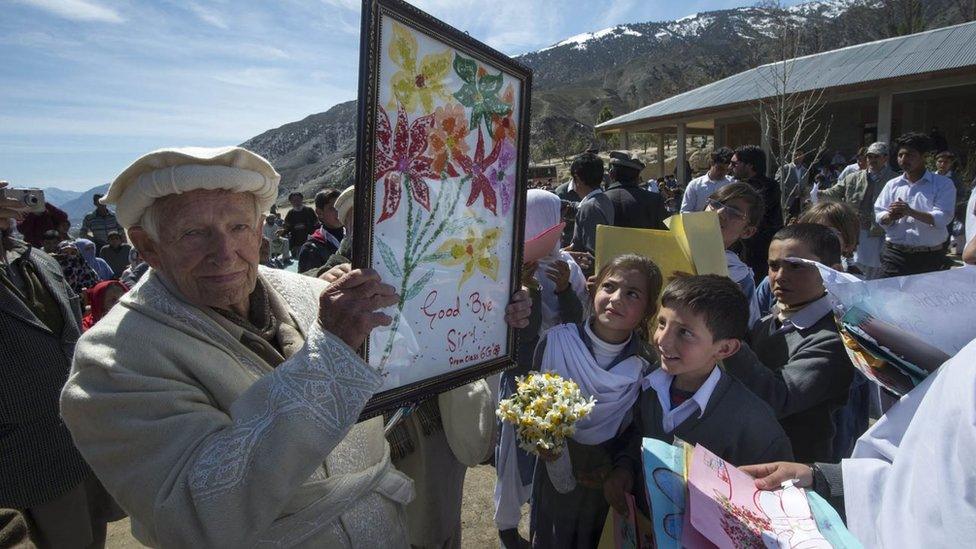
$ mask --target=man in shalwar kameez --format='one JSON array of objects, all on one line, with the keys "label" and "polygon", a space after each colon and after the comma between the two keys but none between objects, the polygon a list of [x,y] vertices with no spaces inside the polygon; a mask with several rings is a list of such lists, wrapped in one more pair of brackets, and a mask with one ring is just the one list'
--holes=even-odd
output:
[{"label": "man in shalwar kameez", "polygon": [[[369,269],[344,272],[333,283],[258,266],[262,218],[277,196],[279,176],[266,160],[244,149],[162,149],[140,158],[113,182],[103,202],[116,205],[118,219],[152,270],[78,343],[71,374],[61,398],[62,414],[82,455],[132,519],[133,535],[145,545],[165,547],[245,547],[258,545],[324,547],[404,547],[408,541],[403,512],[413,493],[411,481],[392,467],[380,417],[356,423],[365,403],[381,385],[383,372],[366,365],[353,351],[375,326],[388,324],[391,318],[376,311],[397,302],[394,290]],[[518,326],[528,314],[523,300],[508,307],[506,319]]]}]

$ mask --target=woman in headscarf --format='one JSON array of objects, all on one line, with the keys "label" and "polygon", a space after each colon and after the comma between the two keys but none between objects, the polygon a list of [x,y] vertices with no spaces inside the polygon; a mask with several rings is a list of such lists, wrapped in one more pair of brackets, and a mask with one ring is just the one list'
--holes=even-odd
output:
[{"label": "woman in headscarf", "polygon": [[79,251],[86,264],[94,270],[98,276],[100,280],[109,280],[115,278],[115,273],[105,260],[97,257],[97,251],[94,243],[88,239],[79,238],[74,241],[74,245]]},{"label": "woman in headscarf", "polygon": [[82,318],[82,332],[86,331],[90,328],[99,320],[109,312],[127,290],[125,286],[117,280],[108,280],[100,282],[88,290],[88,302],[90,306],[90,311]]},{"label": "woman in headscarf", "polygon": [[142,260],[141,256],[138,250],[133,247],[129,253],[129,267],[120,275],[120,280],[127,288],[131,289],[141,278],[144,273],[148,270],[149,266],[146,262]]},{"label": "woman in headscarf", "polygon": [[[529,326],[519,331],[518,366],[501,374],[500,398],[506,398],[515,392],[516,377],[525,375],[531,367],[535,348],[540,338],[549,328],[565,323],[577,323],[583,319],[583,303],[587,302],[585,278],[580,268],[569,254],[559,248],[561,233],[565,223],[561,222],[561,201],[557,195],[541,189],[529,189],[526,197],[525,244],[523,262],[523,285],[529,288],[533,303]],[[518,448],[513,427],[509,424],[502,424],[499,443],[496,454],[495,521],[498,529],[501,546],[510,548],[524,545],[527,541],[519,539],[517,528],[521,515],[521,507],[531,496],[535,457]]]},{"label": "woman in headscarf", "polygon": [[59,251],[53,255],[61,267],[66,280],[74,292],[79,295],[83,295],[83,292],[88,288],[92,287],[99,282],[99,278],[97,274],[85,261],[81,256],[79,251],[72,241],[68,240],[64,240],[58,245]]}]

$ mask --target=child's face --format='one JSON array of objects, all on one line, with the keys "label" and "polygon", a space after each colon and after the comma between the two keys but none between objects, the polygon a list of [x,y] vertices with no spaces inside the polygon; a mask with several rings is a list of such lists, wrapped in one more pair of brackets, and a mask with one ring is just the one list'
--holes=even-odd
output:
[{"label": "child's face", "polygon": [[639,324],[647,312],[649,301],[654,298],[648,295],[646,277],[639,270],[620,270],[609,273],[596,289],[593,304],[595,320],[593,324],[594,333],[605,341],[612,343],[625,341]]},{"label": "child's face", "polygon": [[773,294],[778,301],[788,306],[798,305],[814,301],[823,295],[825,291],[822,280],[817,269],[810,265],[788,262],[785,258],[792,257],[821,261],[818,257],[813,254],[805,243],[792,239],[786,240],[774,240],[770,245],[768,263],[769,270],[768,274]]},{"label": "child's face", "polygon": [[736,351],[738,347],[736,340],[723,340],[715,341],[705,322],[703,315],[697,314],[685,308],[674,308],[663,306],[658,313],[657,324],[653,337],[655,348],[660,356],[661,366],[667,373],[691,382],[693,388],[697,388],[711,372],[718,361],[730,356],[729,346],[734,345]]},{"label": "child's face", "polygon": [[723,240],[723,244],[726,249],[739,240],[751,237],[756,231],[756,227],[749,225],[750,205],[743,199],[734,199],[724,202],[710,199],[706,207],[706,211],[713,211],[718,213],[719,221]]}]

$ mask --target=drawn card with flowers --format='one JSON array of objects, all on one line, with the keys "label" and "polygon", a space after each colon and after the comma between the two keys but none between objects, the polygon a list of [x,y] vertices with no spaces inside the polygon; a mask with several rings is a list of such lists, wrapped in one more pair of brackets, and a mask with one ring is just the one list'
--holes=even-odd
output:
[{"label": "drawn card with flowers", "polygon": [[514,333],[504,322],[504,310],[516,286],[520,266],[525,174],[530,71],[516,62],[399,0],[375,0],[364,3],[359,148],[356,197],[355,257],[357,265],[371,267],[398,290],[399,302],[386,312],[394,319],[390,326],[373,330],[365,349],[366,359],[385,373],[383,391],[371,402],[373,408],[385,408],[435,393],[510,365],[514,354]]}]

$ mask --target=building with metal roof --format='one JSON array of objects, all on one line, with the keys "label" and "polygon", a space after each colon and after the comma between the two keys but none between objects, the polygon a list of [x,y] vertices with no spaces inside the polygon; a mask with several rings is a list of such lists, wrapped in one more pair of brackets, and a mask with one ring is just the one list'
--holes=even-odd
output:
[{"label": "building with metal roof", "polygon": [[[621,133],[626,146],[632,132],[649,132],[678,135],[678,158],[685,157],[685,138],[689,135],[713,135],[716,145],[764,144],[768,151],[769,135],[761,135],[759,105],[762,100],[784,93],[821,93],[825,105],[821,116],[830,118],[832,126],[826,147],[851,154],[860,146],[875,140],[886,141],[905,131],[928,131],[935,125],[946,136],[951,147],[954,139],[958,142],[967,113],[972,117],[976,109],[976,21],[910,35],[857,45],[760,66],[698,88],[676,95],[597,125],[598,133]],[[789,80],[773,82],[788,70]],[[659,148],[658,158],[663,170],[663,150]],[[680,161],[677,170],[684,171]]]}]

